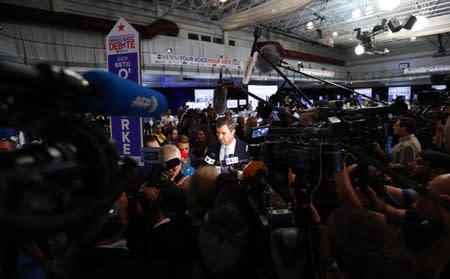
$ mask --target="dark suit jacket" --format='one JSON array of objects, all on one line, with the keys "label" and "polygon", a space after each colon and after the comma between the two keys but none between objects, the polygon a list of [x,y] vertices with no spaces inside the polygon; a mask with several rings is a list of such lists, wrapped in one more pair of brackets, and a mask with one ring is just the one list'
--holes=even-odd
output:
[{"label": "dark suit jacket", "polygon": [[[241,140],[236,138],[236,145],[234,155],[238,157],[240,161],[247,160],[248,160],[247,145],[246,143]],[[220,153],[221,145],[218,141],[217,143],[211,151],[212,152],[208,152],[208,156],[212,158],[218,162],[220,161]],[[240,169],[243,167],[244,163],[240,163],[238,167]]]}]

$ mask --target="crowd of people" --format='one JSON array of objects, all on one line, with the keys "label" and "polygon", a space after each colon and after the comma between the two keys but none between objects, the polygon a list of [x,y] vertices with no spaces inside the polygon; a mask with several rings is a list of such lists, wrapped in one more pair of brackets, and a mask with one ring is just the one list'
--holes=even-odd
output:
[{"label": "crowd of people", "polygon": [[[270,245],[270,228],[262,227],[259,214],[249,199],[254,177],[248,171],[256,165],[266,178],[272,175],[262,161],[255,165],[255,158],[249,157],[247,145],[252,142],[251,131],[263,121],[252,115],[239,115],[235,120],[231,114],[218,117],[211,107],[204,111],[194,110],[178,111],[176,118],[169,109],[160,119],[153,119],[145,128],[144,147],[161,147],[163,156],[161,167],[135,189],[122,193],[108,213],[98,223],[94,240],[78,251],[77,267],[70,269],[74,277],[86,276],[144,278],[283,278],[277,270],[272,256],[273,249],[280,249],[288,255],[280,260],[293,267],[298,257],[309,257],[309,275],[322,278],[450,278],[450,268],[450,117],[434,123],[431,139],[416,135],[421,127],[417,120],[406,115],[399,115],[391,130],[397,140],[388,155],[385,147],[375,143],[369,153],[379,161],[388,162],[389,168],[418,182],[442,202],[438,203],[409,185],[401,185],[386,174],[376,174],[383,182],[383,189],[375,189],[375,184],[359,188],[358,163],[346,166],[333,175],[333,185],[326,185],[336,194],[337,206],[330,215],[320,216],[314,200],[303,203],[297,202],[296,175],[291,168],[286,169],[287,198],[296,213],[303,212],[300,221],[295,217],[298,226],[309,233],[306,238],[311,244],[312,252],[299,253],[305,247],[274,247]],[[20,266],[16,264],[17,250],[27,255],[45,272],[38,276],[54,276],[63,278],[67,259],[75,260],[64,253],[43,253],[48,250],[56,252],[34,239],[27,242],[13,244],[15,254],[7,255],[7,246],[2,246],[0,274],[16,278]],[[0,152],[13,152],[16,147],[14,140],[1,140]],[[146,175],[145,171],[136,173],[138,180]],[[70,242],[71,232],[66,233],[66,242]],[[228,164],[227,159],[234,157],[238,160]],[[266,118],[263,123],[270,123],[272,119]]]}]

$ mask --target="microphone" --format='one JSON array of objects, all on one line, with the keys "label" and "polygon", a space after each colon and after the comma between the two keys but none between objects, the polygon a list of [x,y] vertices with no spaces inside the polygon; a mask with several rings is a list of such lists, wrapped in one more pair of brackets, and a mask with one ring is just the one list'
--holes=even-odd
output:
[{"label": "microphone", "polygon": [[246,67],[242,81],[243,86],[244,85],[247,85],[250,79],[251,74],[254,66],[254,54],[256,50],[257,42],[257,41],[261,34],[261,29],[258,27],[256,27],[254,31],[254,39],[253,44],[251,49],[251,53],[248,59],[247,60]]},{"label": "microphone", "polygon": [[265,73],[269,72],[273,70],[272,66],[259,56],[263,56],[264,57],[269,61],[278,66],[281,62],[282,64],[281,57],[281,56],[278,50],[275,45],[271,44],[265,44],[260,50],[260,54],[257,58],[255,64],[256,69],[257,69],[261,72]]},{"label": "microphone", "polygon": [[213,108],[215,112],[219,115],[223,115],[225,112],[227,108],[227,87],[223,81],[222,76],[222,70],[221,68],[220,73],[219,80],[217,86],[214,91],[213,100]]},{"label": "microphone", "polygon": [[80,111],[87,111],[100,114],[123,116],[160,117],[166,111],[168,106],[167,99],[161,93],[149,88],[144,87],[132,81],[123,79],[111,73],[102,71],[89,71],[81,75],[89,82],[88,88],[92,95],[85,100],[81,100],[75,104],[74,108]]},{"label": "microphone", "polygon": [[142,86],[132,81],[123,79],[111,73],[103,71],[89,71],[81,75],[71,70],[44,63],[38,64],[33,67],[3,62],[0,65],[0,88],[7,88],[6,92],[10,94],[14,104],[10,109],[21,109],[33,103],[32,111],[58,109],[80,112],[90,112],[100,114],[129,116],[133,115],[146,117],[162,115],[167,109],[168,105],[166,98],[159,92]]}]

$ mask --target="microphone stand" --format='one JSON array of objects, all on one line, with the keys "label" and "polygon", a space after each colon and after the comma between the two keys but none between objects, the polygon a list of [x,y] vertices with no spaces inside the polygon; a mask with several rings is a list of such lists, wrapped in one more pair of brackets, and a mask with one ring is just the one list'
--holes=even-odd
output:
[{"label": "microphone stand", "polygon": [[280,108],[273,104],[250,92],[246,89],[240,85],[235,83],[234,83],[227,84],[227,85],[246,94],[247,95],[252,97],[259,101],[264,103],[264,104],[272,109],[277,111],[284,116],[294,118],[294,119],[299,121],[300,119],[297,117],[293,115],[288,113],[282,108]]},{"label": "microphone stand", "polygon": [[[301,74],[309,78],[315,79],[325,83],[336,87],[357,95],[364,97],[367,99],[380,103],[384,105],[388,105],[388,103],[365,95],[358,92],[354,90],[338,84],[330,81],[325,80],[321,78],[313,76],[298,70],[291,67],[287,67],[285,66],[281,65],[278,67],[288,70]],[[264,60],[267,62],[272,62],[270,61]]]},{"label": "microphone stand", "polygon": [[255,47],[255,51],[258,53],[258,57],[260,57],[276,71],[284,80],[286,82],[293,88],[298,95],[297,97],[299,98],[303,98],[306,103],[311,107],[312,103],[306,95],[291,81],[289,79],[278,67],[277,65],[276,65],[265,56],[258,47]]}]

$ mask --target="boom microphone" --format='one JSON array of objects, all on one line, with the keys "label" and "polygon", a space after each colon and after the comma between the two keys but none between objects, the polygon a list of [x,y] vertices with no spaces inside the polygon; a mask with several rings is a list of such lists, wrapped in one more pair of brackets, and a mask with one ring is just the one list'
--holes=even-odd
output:
[{"label": "boom microphone", "polygon": [[[260,50],[261,55],[263,56],[271,62],[276,65],[279,65],[281,60],[281,56],[277,48],[272,44],[265,44]],[[259,71],[265,73],[269,72],[273,70],[272,66],[268,63],[262,58],[258,56],[256,59],[255,66]]]},{"label": "boom microphone", "polygon": [[227,88],[222,79],[222,70],[221,68],[220,73],[219,80],[216,89],[214,90],[213,103],[213,108],[215,112],[219,115],[223,115],[225,113],[227,106]]},{"label": "boom microphone", "polygon": [[254,54],[256,50],[257,42],[257,41],[261,34],[261,29],[258,27],[256,27],[254,31],[254,39],[251,51],[251,53],[247,61],[246,67],[242,81],[243,86],[244,85],[247,85],[250,79],[251,74],[254,66],[255,61],[254,60]]}]

